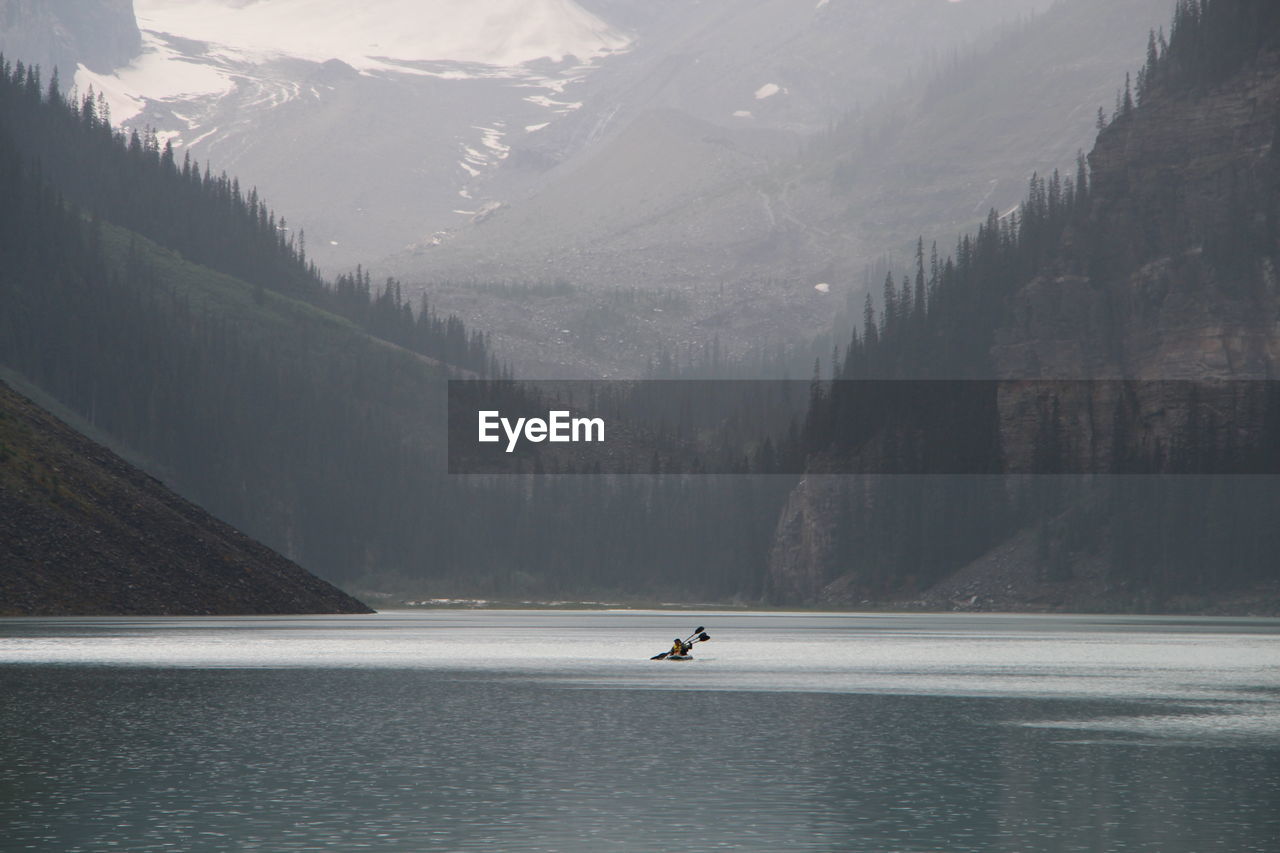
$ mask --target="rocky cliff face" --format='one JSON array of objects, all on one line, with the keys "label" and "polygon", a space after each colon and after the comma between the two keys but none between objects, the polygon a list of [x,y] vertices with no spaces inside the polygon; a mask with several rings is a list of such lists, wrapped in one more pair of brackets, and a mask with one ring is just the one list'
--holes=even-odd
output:
[{"label": "rocky cliff face", "polygon": [[[1065,261],[1017,289],[990,355],[997,377],[1003,379],[1275,379],[1280,372],[1280,286],[1274,261],[1280,195],[1280,52],[1272,48],[1241,73],[1219,85],[1175,93],[1154,91],[1138,109],[1117,118],[1100,134],[1090,158],[1091,184],[1088,213],[1064,235],[1061,254]],[[1101,470],[1119,452],[1155,453],[1194,417],[1207,416],[1230,425],[1239,413],[1263,403],[1226,384],[1190,400],[1172,394],[1167,383],[1074,385],[1054,402],[1034,385],[1004,385],[998,401],[1005,470],[1030,468],[1037,422],[1052,405],[1059,414],[1074,467]],[[771,560],[770,587],[784,600],[847,603],[863,582],[833,564],[834,486],[812,477],[793,492],[778,525]],[[1092,577],[1106,575],[1107,566],[1093,566]],[[1222,429],[1219,442],[1238,439]]]},{"label": "rocky cliff face", "polygon": [[56,67],[63,81],[69,81],[79,63],[97,72],[106,73],[131,61],[141,49],[141,38],[133,7],[133,0],[0,0],[0,49],[11,62],[20,61],[41,66],[47,78]]},{"label": "rocky cliff face", "polygon": [[771,569],[765,594],[770,600],[781,603],[804,602],[822,598],[833,571],[834,535],[838,509],[839,489],[832,476],[810,475],[798,484],[789,496],[776,530],[770,556]]}]

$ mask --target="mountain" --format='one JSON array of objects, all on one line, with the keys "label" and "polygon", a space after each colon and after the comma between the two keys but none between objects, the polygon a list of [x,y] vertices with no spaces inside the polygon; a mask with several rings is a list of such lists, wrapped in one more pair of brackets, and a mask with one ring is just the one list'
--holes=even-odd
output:
[{"label": "mountain", "polygon": [[[1120,72],[1084,95],[1061,42],[1090,35],[1098,45],[1142,44],[1148,22],[1120,32],[1116,19],[1078,14],[1094,0],[1073,0],[1002,30],[885,101],[812,133],[819,99],[773,100],[815,78],[811,65],[772,88],[756,79],[744,96],[778,106],[727,119],[711,114],[731,65],[756,75],[738,35],[725,43],[728,58],[663,59],[649,36],[684,20],[735,27],[721,4],[659,3],[643,8],[600,0],[577,7],[628,21],[627,51],[599,54],[574,90],[635,94],[565,108],[550,126],[524,132],[549,144],[494,160],[478,201],[473,232],[504,235],[493,251],[535,256],[559,216],[591,240],[563,251],[596,275],[487,275],[465,263],[432,284],[421,308],[397,279],[375,286],[367,269],[327,280],[313,261],[317,238],[269,209],[257,189],[190,159],[169,133],[114,129],[102,99],[67,90],[7,58],[0,83],[0,364],[76,416],[88,431],[192,501],[333,582],[390,595],[760,601],[847,604],[865,601],[1129,609],[1205,606],[1271,581],[1277,494],[1268,481],[1208,475],[1165,479],[825,478],[823,471],[856,440],[843,399],[812,383],[806,424],[743,455],[744,464],[808,451],[811,465],[801,485],[785,477],[488,477],[445,474],[445,380],[458,376],[507,377],[487,335],[441,307],[448,299],[501,324],[505,344],[526,341],[527,361],[550,371],[637,373],[663,342],[662,376],[682,376],[687,354],[706,343],[716,370],[729,352],[798,340],[853,313],[835,262],[799,277],[824,246],[807,222],[831,222],[831,246],[892,239],[897,258],[873,250],[885,294],[831,368],[847,378],[1271,376],[1274,370],[1276,213],[1274,20],[1261,2],[1183,4],[1167,48],[1157,39],[1128,96]],[[1052,405],[1012,392],[988,422],[1036,440],[1007,451],[1066,461],[1083,452],[1064,425],[1088,424],[1091,447],[1140,452],[1154,472],[1195,463],[1197,451],[1242,468],[1231,400],[1063,397]],[[390,127],[372,87],[427,75],[427,64],[359,51],[334,60],[284,56],[243,60],[253,45],[235,49],[245,72],[270,66],[346,91],[331,136],[371,134],[343,117],[365,107],[369,127]],[[821,46],[849,15],[872,14],[873,32],[910,41],[887,5],[761,3],[740,10],[763,58],[794,37]],[[1097,143],[1086,162],[1034,176],[1023,204],[1007,207],[987,176],[1039,162],[1031,144],[1086,118]],[[979,229],[933,259],[931,233],[917,243],[905,226],[979,205],[992,206]],[[207,76],[236,52],[173,35],[163,60]],[[311,121],[320,113],[296,98],[253,114],[252,122]],[[662,273],[712,256],[718,244],[734,275],[693,268],[686,281]],[[400,259],[459,256],[471,237],[441,235],[437,246]],[[259,151],[314,153],[296,138],[265,133]],[[1059,106],[1029,124],[1016,123],[1037,90]],[[932,139],[957,145],[946,169],[922,160]],[[627,254],[627,216],[645,219],[645,249]],[[1120,88],[1113,115],[1097,130],[1096,94]],[[763,425],[744,410],[729,419],[736,435]],[[567,74],[575,63],[547,60],[518,67]],[[783,225],[751,240],[751,215]],[[381,167],[379,141],[351,149]],[[865,457],[895,449],[884,440],[852,449]],[[1001,92],[993,125],[972,121]],[[740,215],[743,238],[714,235]],[[711,45],[716,26],[688,30]],[[1074,149],[1053,137],[1053,161]],[[150,100],[144,109],[172,109],[177,101]],[[506,70],[488,82],[512,89]],[[698,217],[719,204],[725,217]]]},{"label": "mountain", "polygon": [[[430,465],[429,449],[440,437],[427,388],[443,388],[444,377],[484,358],[465,327],[427,312],[406,311],[391,287],[372,297],[367,276],[330,286],[313,275],[273,214],[240,193],[237,181],[178,166],[155,142],[114,135],[87,97],[83,104],[45,97],[29,70],[22,79],[6,64],[0,86],[0,163],[8,215],[0,219],[0,362],[82,418],[103,440],[212,513],[331,579],[348,579],[372,559],[378,523],[388,523],[401,496],[386,485]],[[376,328],[404,345],[370,337],[360,326]]]},{"label": "mountain", "polygon": [[[1267,2],[1180,3],[1166,44],[1153,36],[1147,61],[1075,175],[1037,180],[1014,216],[994,215],[943,264],[920,262],[915,286],[887,284],[879,321],[873,315],[849,349],[843,372],[849,378],[1111,379],[1047,396],[1030,383],[1013,381],[1002,390],[992,413],[999,426],[999,470],[1025,470],[1025,460],[1050,453],[1065,470],[1093,470],[1097,476],[856,478],[821,477],[823,454],[858,451],[841,443],[854,400],[824,402],[811,421],[813,472],[793,493],[778,525],[771,561],[770,587],[778,597],[832,603],[877,600],[933,607],[1136,609],[1223,608],[1274,613],[1280,600],[1274,559],[1280,490],[1247,456],[1248,424],[1274,401],[1274,386],[1253,385],[1245,392],[1220,380],[1273,380],[1280,369],[1276,330],[1280,307],[1275,271],[1280,255],[1280,10]],[[1169,394],[1167,379],[1220,381],[1194,393]],[[1145,476],[1108,475],[1120,458],[1144,460]]]},{"label": "mountain", "polygon": [[99,446],[0,382],[0,615],[184,615],[372,612],[364,605],[183,499],[103,447]]},{"label": "mountain", "polygon": [[354,5],[333,0],[262,0],[250,4],[228,0],[137,0],[142,49],[110,71],[82,69],[75,76],[79,89],[107,93],[114,123],[140,131],[149,126],[183,153],[215,163],[276,200],[308,234],[310,256],[333,274],[399,250],[477,215],[484,203],[478,188],[507,156],[513,143],[582,106],[568,92],[609,57],[629,49],[630,38],[569,0],[428,0],[380,0]]},{"label": "mountain", "polygon": [[[442,244],[491,219],[597,150],[648,110],[674,110],[681,119],[675,130],[699,138],[744,135],[750,142],[736,175],[755,174],[762,156],[791,155],[802,138],[829,125],[833,114],[876,101],[887,84],[995,26],[1042,7],[1048,0],[970,0],[962,4],[925,0],[891,4],[815,3],[756,0],[742,4],[657,2],[650,4],[539,2],[417,3],[381,0],[353,8],[326,0],[271,0],[262,3],[143,1],[136,4],[145,45],[134,59],[108,74],[82,69],[75,77],[81,91],[106,92],[114,121],[133,129],[153,128],[178,150],[232,172],[289,211],[292,228],[305,227],[309,257],[331,273],[416,246]],[[697,174],[724,146],[684,145],[659,154],[661,167],[692,151],[689,168],[662,177],[662,187],[694,175],[690,190],[706,182]],[[542,277],[541,268],[531,264],[518,278]],[[653,352],[654,340],[636,340],[634,348]],[[703,121],[715,125],[710,134],[696,128]],[[613,162],[631,172],[625,156]],[[396,261],[391,272],[409,272]]]},{"label": "mountain", "polygon": [[[135,4],[144,44],[132,60],[109,72],[80,68],[76,84],[106,94],[114,121],[131,129],[155,128],[162,143],[234,173],[289,212],[289,227],[305,230],[308,257],[332,274],[371,260],[460,317],[493,331],[503,353],[532,375],[636,375],[657,351],[720,341],[726,353],[795,344],[831,331],[834,299],[860,288],[864,269],[901,246],[902,235],[926,231],[947,240],[990,204],[1012,205],[1029,171],[1060,165],[1086,144],[1096,106],[1110,101],[1117,73],[1141,55],[1141,34],[1167,10],[1167,0],[1059,0],[993,0],[882,2],[755,0],[741,3],[542,0],[536,3],[378,0],[355,7],[330,0],[201,1],[141,0]],[[554,284],[560,280],[575,286],[574,298],[496,299],[470,282]],[[975,98],[997,104],[994,122],[976,124]],[[981,158],[990,137],[1009,140],[1002,157]],[[944,85],[962,75],[975,79],[962,93]],[[892,191],[904,177],[913,192]],[[939,140],[937,157],[921,141]],[[1086,61],[1070,51],[1087,44]]]},{"label": "mountain", "polygon": [[[843,293],[862,296],[865,271],[883,261],[902,267],[916,233],[948,244],[993,205],[1004,211],[1016,204],[1031,173],[1069,165],[1094,137],[1096,109],[1113,102],[1116,81],[1140,63],[1147,32],[1166,18],[1169,0],[1064,0],[1053,5],[945,4],[768,4],[724,11],[718,27],[695,28],[637,78],[622,77],[608,91],[609,114],[597,117],[586,94],[584,109],[539,133],[540,150],[516,145],[500,172],[537,171],[523,190],[513,184],[491,215],[395,260],[391,269],[464,317],[485,325],[517,363],[541,375],[635,375],[657,346],[675,351],[716,338],[734,356],[754,348],[791,346],[830,330]],[[551,299],[495,300],[475,293],[474,281],[554,282],[559,279],[579,288],[572,305]],[[629,310],[611,304],[632,288],[651,295]],[[604,88],[620,70],[611,62],[583,86]],[[656,303],[663,292],[679,294],[675,312]],[[641,43],[625,61],[640,64]]]},{"label": "mountain", "polygon": [[893,51],[912,66],[999,22],[1043,5],[1045,0],[970,0],[963,4],[926,0],[887,4],[820,3],[813,7],[777,0],[752,0],[732,6],[707,1],[638,3],[484,0],[480,2],[377,0],[354,7],[334,0],[200,0],[140,0],[136,5],[144,43],[138,55],[109,74],[80,70],[76,83],[108,94],[115,121],[140,130],[149,125],[180,148],[234,172],[272,197],[310,231],[313,258],[331,272],[413,246],[445,241],[537,182],[547,163],[574,159],[645,109],[668,107],[731,125],[744,123],[731,113],[753,110],[751,125],[801,134],[827,125],[830,113],[869,99],[893,74],[875,53]]},{"label": "mountain", "polygon": [[781,490],[741,481],[737,501],[724,482],[591,477],[464,477],[446,473],[446,382],[451,378],[500,375],[481,334],[427,306],[409,306],[395,280],[375,288],[367,271],[328,282],[308,262],[298,242],[256,193],[177,157],[153,135],[113,132],[93,98],[68,99],[42,85],[35,71],[4,63],[0,78],[0,365],[75,416],[90,434],[191,501],[326,579],[362,593],[418,599],[443,596],[697,598],[754,595],[765,564],[761,538],[775,512]]}]

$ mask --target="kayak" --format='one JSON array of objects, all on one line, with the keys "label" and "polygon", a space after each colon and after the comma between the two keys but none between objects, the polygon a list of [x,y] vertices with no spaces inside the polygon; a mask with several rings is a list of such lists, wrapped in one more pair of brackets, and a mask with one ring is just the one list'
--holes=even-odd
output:
[{"label": "kayak", "polygon": [[698,642],[704,642],[710,640],[710,636],[704,633],[704,628],[699,626],[689,638],[683,641],[678,638],[672,641],[671,651],[660,653],[651,657],[650,660],[663,660],[684,661],[693,660],[693,655],[689,653],[693,645]]}]

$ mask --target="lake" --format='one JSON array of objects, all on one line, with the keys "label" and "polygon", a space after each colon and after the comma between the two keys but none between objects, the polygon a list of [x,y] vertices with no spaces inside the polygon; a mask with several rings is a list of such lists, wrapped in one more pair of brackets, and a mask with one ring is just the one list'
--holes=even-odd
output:
[{"label": "lake", "polygon": [[[0,851],[604,851],[1280,851],[1280,620],[1173,617],[695,612],[422,610],[340,617],[0,619]],[[701,624],[711,636],[687,663],[647,660]]]}]

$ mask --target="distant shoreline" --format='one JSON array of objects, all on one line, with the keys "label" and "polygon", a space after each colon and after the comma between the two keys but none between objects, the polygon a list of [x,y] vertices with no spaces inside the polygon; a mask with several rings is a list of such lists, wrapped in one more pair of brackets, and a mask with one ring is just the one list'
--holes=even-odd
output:
[{"label": "distant shoreline", "polygon": [[1280,600],[1203,602],[1198,605],[1187,602],[1168,603],[1163,606],[1118,608],[1056,607],[1025,603],[1021,606],[986,607],[980,604],[947,608],[899,601],[846,605],[827,603],[801,604],[784,604],[713,602],[694,603],[631,601],[548,601],[456,598],[400,601],[385,604],[366,593],[362,599],[380,613],[438,610],[518,610],[539,611],[550,610],[573,611],[599,610],[750,613],[853,614],[954,615],[958,614],[1084,616],[1157,616],[1182,617],[1280,618]]}]

